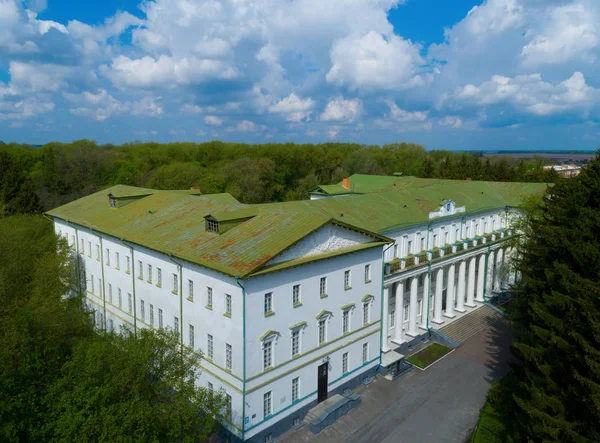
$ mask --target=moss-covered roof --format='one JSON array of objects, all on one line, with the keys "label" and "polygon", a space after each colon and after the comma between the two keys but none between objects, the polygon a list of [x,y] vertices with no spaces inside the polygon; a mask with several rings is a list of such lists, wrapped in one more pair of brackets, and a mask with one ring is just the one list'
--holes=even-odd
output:
[{"label": "moss-covered roof", "polygon": [[[93,194],[49,211],[49,215],[201,265],[235,277],[247,277],[254,274],[274,271],[353,251],[342,250],[268,266],[269,261],[322,226],[331,223],[361,232],[371,237],[371,242],[357,249],[376,246],[389,242],[388,238],[376,233],[386,232],[398,227],[429,222],[429,211],[438,210],[444,200],[452,199],[459,206],[466,206],[467,213],[488,209],[520,205],[523,196],[542,193],[547,188],[545,184],[502,183],[419,179],[412,177],[387,177],[395,180],[395,190],[315,200],[255,205],[243,205],[228,194],[199,195],[183,191],[158,191],[118,185]],[[205,231],[204,217],[210,214],[223,219],[252,217],[221,234]],[[139,197],[123,207],[111,208],[107,197],[108,193],[124,197],[133,196]]]}]

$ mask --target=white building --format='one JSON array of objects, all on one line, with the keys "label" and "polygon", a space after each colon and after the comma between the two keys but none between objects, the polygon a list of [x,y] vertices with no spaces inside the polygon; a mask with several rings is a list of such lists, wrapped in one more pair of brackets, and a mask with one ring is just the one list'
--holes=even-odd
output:
[{"label": "white building", "polygon": [[197,191],[158,191],[118,185],[50,211],[58,235],[64,236],[80,257],[82,286],[98,327],[116,331],[123,324],[131,328],[172,328],[179,332],[184,345],[203,351],[201,385],[209,389],[223,390],[231,401],[231,415],[226,425],[234,435],[248,441],[263,441],[301,423],[308,409],[332,393],[353,387],[382,370],[381,363],[394,363],[394,350],[468,311],[508,285],[512,277],[504,274],[504,265],[512,253],[503,244],[510,234],[510,222],[521,195],[543,192],[545,185],[509,183],[461,182],[404,178],[382,179],[386,186],[395,186],[397,190],[372,186],[378,178],[369,176],[370,189],[362,195],[354,193],[333,200],[322,190],[319,200],[245,206],[227,194],[201,196]]}]

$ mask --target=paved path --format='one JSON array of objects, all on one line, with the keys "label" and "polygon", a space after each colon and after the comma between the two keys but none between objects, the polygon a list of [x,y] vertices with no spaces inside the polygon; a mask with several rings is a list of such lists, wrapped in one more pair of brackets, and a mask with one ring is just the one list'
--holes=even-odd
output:
[{"label": "paved path", "polygon": [[360,387],[355,391],[361,395],[362,404],[316,436],[305,427],[297,431],[291,431],[277,438],[278,443],[304,442],[327,443],[350,442],[354,443],[379,442],[391,443],[404,442],[464,442],[476,424],[480,410],[484,404],[490,383],[508,372],[510,330],[506,320],[494,323],[484,332],[471,338],[460,347],[425,371],[415,369],[393,382],[380,377],[368,387]]}]

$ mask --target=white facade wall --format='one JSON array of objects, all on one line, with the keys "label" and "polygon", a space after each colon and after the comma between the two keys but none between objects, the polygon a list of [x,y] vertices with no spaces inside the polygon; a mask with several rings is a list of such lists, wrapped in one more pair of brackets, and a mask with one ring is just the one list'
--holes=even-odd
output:
[{"label": "white facade wall", "polygon": [[[248,393],[246,397],[247,436],[250,437],[285,417],[289,417],[290,423],[295,411],[317,398],[317,367],[329,356],[329,391],[355,377],[367,373],[372,374],[379,360],[380,348],[380,326],[382,275],[381,262],[381,248],[372,248],[366,250],[273,273],[245,281],[247,318],[246,328]],[[261,336],[268,330],[278,331],[273,348],[274,367],[264,372]],[[290,326],[306,321],[300,333],[301,339],[301,355],[292,359]],[[327,322],[327,344],[319,346],[317,315],[325,310],[331,312]],[[350,333],[342,334],[342,307],[355,303],[350,314]],[[369,294],[373,296],[370,306],[370,323],[363,327],[362,298]],[[273,415],[265,420],[263,409],[264,393],[272,392]],[[272,292],[274,315],[264,317],[264,297],[266,292]],[[292,380],[295,376],[300,378],[299,402],[292,404],[291,399]],[[301,306],[294,308],[292,298],[293,287],[296,283],[301,285]],[[327,277],[327,297],[320,298],[320,277]],[[344,274],[345,270],[351,270],[352,289],[344,289]],[[342,374],[342,355],[348,351],[348,374]],[[368,343],[369,354],[367,364],[362,363],[362,345]],[[365,283],[365,265],[371,265],[371,282]]]}]

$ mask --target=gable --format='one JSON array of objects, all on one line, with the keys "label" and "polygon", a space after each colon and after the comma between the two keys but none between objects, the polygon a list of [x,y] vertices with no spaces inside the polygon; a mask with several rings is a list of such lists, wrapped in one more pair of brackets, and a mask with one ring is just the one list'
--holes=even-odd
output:
[{"label": "gable", "polygon": [[287,249],[267,263],[267,265],[272,265],[292,260],[309,256],[313,256],[362,244],[372,242],[374,238],[362,233],[336,225],[332,223],[328,223],[294,245]]}]

